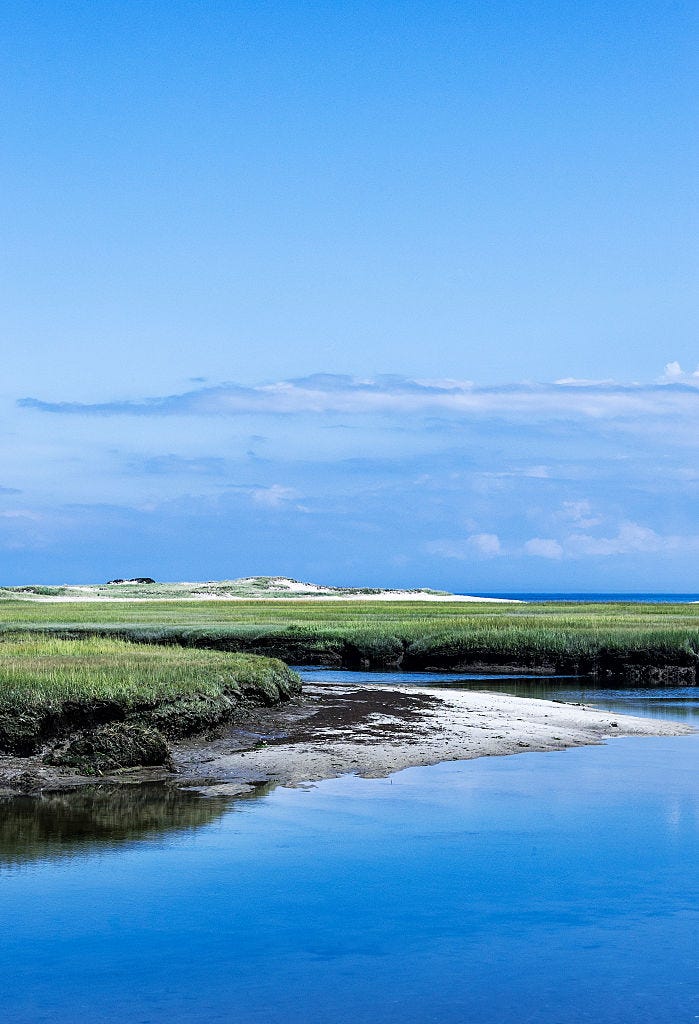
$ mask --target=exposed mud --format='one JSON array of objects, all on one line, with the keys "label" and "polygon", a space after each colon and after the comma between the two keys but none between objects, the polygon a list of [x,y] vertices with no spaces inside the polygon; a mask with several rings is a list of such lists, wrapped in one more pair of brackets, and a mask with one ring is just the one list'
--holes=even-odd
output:
[{"label": "exposed mud", "polygon": [[[167,780],[214,795],[238,795],[265,783],[299,784],[349,773],[378,777],[406,767],[481,756],[560,750],[567,747],[600,743],[614,736],[682,735],[694,731],[683,724],[602,712],[585,706],[493,693],[374,685],[348,686],[321,683],[308,685],[302,694],[274,707],[250,706],[239,708],[237,717],[204,736],[169,741],[169,766],[114,770],[107,759],[98,770],[106,783]],[[84,747],[73,746],[74,760],[40,756],[0,758],[0,793],[40,794],[75,788],[92,781],[79,760]]]},{"label": "exposed mud", "polygon": [[304,687],[304,696],[281,708],[258,712],[247,721],[245,733],[233,729],[203,749],[184,742],[173,746],[173,760],[181,777],[207,774],[220,781],[206,792],[226,793],[228,784],[275,782],[293,785],[353,772],[365,776],[381,776],[406,767],[474,757],[549,750],[602,742],[614,736],[679,735],[694,731],[682,724],[601,712],[585,706],[475,691],[431,690],[416,687],[348,686],[318,683]]},{"label": "exposed mud", "polygon": [[[259,683],[235,681],[219,693],[195,693],[148,702],[91,699],[54,701],[21,705],[0,702],[0,790],[9,765],[22,764],[20,791],[29,791],[42,786],[47,773],[42,769],[37,771],[38,764],[54,770],[68,769],[83,776],[98,775],[136,767],[160,767],[172,771],[173,764],[169,745],[171,741],[193,736],[204,737],[215,735],[245,720],[259,706],[272,706],[301,692],[300,678],[286,666],[278,662],[271,672],[261,674]],[[32,786],[31,778],[39,780]]]}]

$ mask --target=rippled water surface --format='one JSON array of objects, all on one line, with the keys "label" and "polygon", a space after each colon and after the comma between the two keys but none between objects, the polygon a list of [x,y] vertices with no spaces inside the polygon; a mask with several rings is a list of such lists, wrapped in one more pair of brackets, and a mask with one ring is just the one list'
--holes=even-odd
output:
[{"label": "rippled water surface", "polygon": [[[306,790],[276,790],[238,803],[149,788],[111,794],[100,791],[40,803],[24,800],[0,806],[0,1013],[7,1024],[117,1024],[234,1024],[317,1024],[565,1022],[685,1022],[699,1018],[699,791],[696,771],[699,737],[618,739],[606,746],[463,762],[405,771],[385,781],[344,778]],[[688,717],[698,715],[690,693],[683,691],[599,691],[597,702]],[[549,687],[549,695],[592,701],[573,680],[509,680],[497,685]]]}]

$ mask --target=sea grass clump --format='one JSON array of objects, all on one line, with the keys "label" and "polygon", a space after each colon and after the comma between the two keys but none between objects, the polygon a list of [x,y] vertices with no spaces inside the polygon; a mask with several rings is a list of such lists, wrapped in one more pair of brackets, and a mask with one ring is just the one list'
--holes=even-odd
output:
[{"label": "sea grass clump", "polygon": [[39,753],[49,744],[65,740],[69,744],[49,754],[51,763],[83,767],[90,761],[101,771],[109,764],[120,767],[169,763],[165,740],[212,731],[253,705],[269,705],[288,698],[300,690],[300,680],[287,666],[276,660],[252,655],[130,642],[126,640],[96,636],[69,639],[51,635],[5,634],[0,641],[0,753],[24,757]]}]

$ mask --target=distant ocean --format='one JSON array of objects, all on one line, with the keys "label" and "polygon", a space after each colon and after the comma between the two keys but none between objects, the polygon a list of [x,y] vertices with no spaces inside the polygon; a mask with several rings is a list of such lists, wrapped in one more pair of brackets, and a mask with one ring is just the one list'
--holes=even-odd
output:
[{"label": "distant ocean", "polygon": [[636,602],[673,603],[687,603],[699,601],[699,594],[633,593],[499,593],[492,592],[484,593],[470,592],[471,596],[482,597],[487,597],[534,602],[563,601],[592,602]]}]

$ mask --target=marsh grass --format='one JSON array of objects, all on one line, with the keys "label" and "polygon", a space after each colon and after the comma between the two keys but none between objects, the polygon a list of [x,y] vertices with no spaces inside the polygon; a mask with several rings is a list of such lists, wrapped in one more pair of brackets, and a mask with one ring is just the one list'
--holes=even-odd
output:
[{"label": "marsh grass", "polygon": [[149,646],[111,637],[97,636],[69,639],[43,634],[11,634],[4,635],[0,644],[0,705],[14,708],[63,705],[67,702],[109,702],[125,708],[193,696],[213,697],[241,694],[254,689],[273,695],[276,688],[288,684],[292,678],[285,666],[268,658],[206,650],[186,650],[181,647]]},{"label": "marsh grass", "polygon": [[[43,603],[12,600],[0,602],[0,631],[35,630],[67,636],[105,635],[143,643],[273,653],[290,660],[306,660],[331,663],[354,653],[376,664],[391,664],[392,659],[403,656],[407,665],[417,666],[467,658],[519,663],[552,659],[558,664],[591,662],[601,657],[635,659],[644,662],[694,664],[699,657],[699,606],[688,604],[592,603],[490,604],[299,600],[177,601]],[[170,671],[179,672],[182,666],[174,652]],[[150,678],[145,665],[143,679]]]}]

